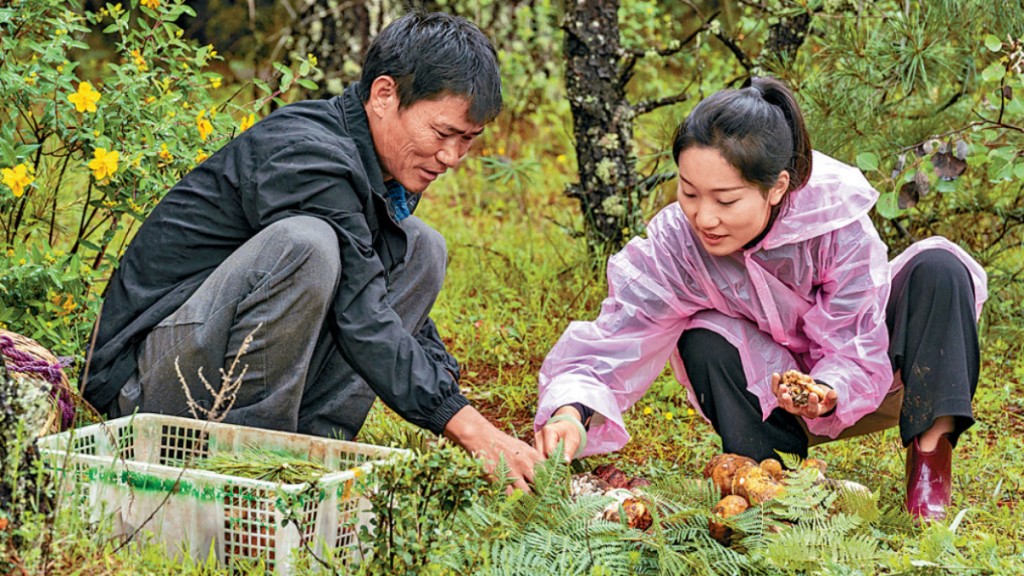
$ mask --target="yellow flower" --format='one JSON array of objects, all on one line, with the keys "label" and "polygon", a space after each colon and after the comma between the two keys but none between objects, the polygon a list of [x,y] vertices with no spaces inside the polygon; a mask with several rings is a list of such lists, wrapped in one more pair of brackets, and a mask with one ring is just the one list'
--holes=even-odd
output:
[{"label": "yellow flower", "polygon": [[217,89],[221,87],[222,82],[222,78],[220,77],[215,77],[210,79],[210,83],[213,89]]},{"label": "yellow flower", "polygon": [[687,411],[687,416],[693,416],[695,413],[694,409],[690,408],[688,408]]},{"label": "yellow flower", "polygon": [[156,101],[156,97],[152,95],[150,95],[145,99],[145,103],[147,104],[151,104]]},{"label": "yellow flower", "polygon": [[255,121],[255,114],[250,114],[243,117],[240,122],[239,127],[241,132],[243,132],[254,125]]},{"label": "yellow flower", "polygon": [[567,162],[567,156],[564,154],[561,154],[557,155],[556,160],[557,162],[563,164]]},{"label": "yellow flower", "polygon": [[201,110],[196,119],[197,128],[199,132],[200,136],[203,141],[206,141],[208,137],[213,131],[213,127],[209,120],[206,117],[206,110]]},{"label": "yellow flower", "polygon": [[94,159],[89,162],[88,166],[93,172],[94,178],[99,182],[103,182],[115,174],[118,168],[119,153],[116,151],[108,151],[103,148],[97,148],[94,152]]},{"label": "yellow flower", "polygon": [[12,257],[15,255],[15,251],[12,249],[8,249],[6,253],[7,257]]},{"label": "yellow flower", "polygon": [[653,413],[653,409],[652,408],[648,406],[643,409],[643,414],[645,415],[649,415]]},{"label": "yellow flower", "polygon": [[24,78],[26,85],[31,86],[35,86],[37,79],[37,73],[33,71],[30,75]]},{"label": "yellow flower", "polygon": [[206,160],[209,156],[202,149],[198,149],[195,159],[195,164],[199,164]]},{"label": "yellow flower", "polygon": [[77,304],[71,294],[54,294],[50,301],[56,306],[57,306],[62,310],[57,314],[60,316],[64,316],[71,313],[75,309],[77,308]]},{"label": "yellow flower", "polygon": [[146,7],[153,10],[157,9],[160,5],[160,0],[141,0],[141,4]]},{"label": "yellow flower", "polygon": [[31,174],[31,170],[29,165],[23,163],[17,165],[12,168],[5,168],[1,170],[3,183],[10,188],[15,197],[19,197],[23,195],[25,188],[32,184],[34,178]]},{"label": "yellow flower", "polygon": [[161,148],[158,154],[159,158],[165,162],[169,162],[173,160],[173,155],[169,152],[165,143],[161,143]]},{"label": "yellow flower", "polygon": [[666,412],[664,415],[664,416],[667,421],[671,421],[672,420],[674,416],[672,412]]},{"label": "yellow flower", "polygon": [[81,82],[76,93],[68,96],[68,100],[73,104],[78,112],[97,112],[96,103],[100,100],[101,96],[92,86],[89,82]]},{"label": "yellow flower", "polygon": [[136,67],[140,72],[144,72],[148,71],[148,67],[145,60],[138,49],[136,49],[131,51],[131,55],[134,63]]},{"label": "yellow flower", "polygon": [[318,62],[318,60],[316,56],[311,53],[307,53],[307,60],[310,66],[317,66]]}]

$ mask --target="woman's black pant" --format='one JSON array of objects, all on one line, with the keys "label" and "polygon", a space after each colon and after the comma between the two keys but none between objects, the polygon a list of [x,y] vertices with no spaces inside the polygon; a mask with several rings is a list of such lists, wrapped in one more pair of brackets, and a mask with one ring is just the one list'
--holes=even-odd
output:
[{"label": "woman's black pant", "polygon": [[[954,416],[954,431],[948,436],[955,447],[960,434],[974,424],[971,402],[977,386],[980,363],[973,283],[967,270],[953,254],[945,250],[933,249],[916,254],[893,279],[886,309],[886,322],[890,338],[888,354],[894,371],[900,370],[905,389],[900,418],[900,431],[904,446],[932,426],[935,419],[944,416]],[[807,457],[808,436],[795,416],[778,407],[763,421],[758,398],[748,390],[739,351],[720,335],[707,329],[694,329],[682,333],[678,346],[686,371],[701,408],[721,438],[723,452],[742,454],[759,460],[776,456],[775,450]]]}]

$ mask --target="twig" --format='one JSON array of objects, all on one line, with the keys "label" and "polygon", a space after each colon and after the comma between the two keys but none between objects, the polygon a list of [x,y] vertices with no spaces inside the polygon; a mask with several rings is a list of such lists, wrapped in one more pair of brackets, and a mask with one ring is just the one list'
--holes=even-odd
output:
[{"label": "twig", "polygon": [[208,392],[213,396],[212,406],[208,409],[204,408],[194,400],[189,386],[181,371],[179,363],[180,356],[175,358],[175,368],[180,383],[186,396],[188,407],[194,419],[221,422],[232,408],[237,398],[237,394],[248,368],[247,364],[243,366],[239,375],[235,378],[234,373],[237,368],[241,358],[247,351],[253,341],[254,335],[261,327],[261,323],[245,337],[228,370],[219,369],[221,376],[221,385],[219,390],[215,390],[203,374],[201,366],[197,371],[199,378]]},{"label": "twig", "polygon": [[733,39],[728,37],[723,32],[718,32],[714,34],[734,55],[745,70],[749,72],[753,68],[753,64],[749,57],[736,43]]},{"label": "twig", "polygon": [[685,91],[681,93],[655,100],[647,100],[640,102],[633,106],[634,115],[637,116],[650,112],[658,108],[687,100],[689,96]]}]

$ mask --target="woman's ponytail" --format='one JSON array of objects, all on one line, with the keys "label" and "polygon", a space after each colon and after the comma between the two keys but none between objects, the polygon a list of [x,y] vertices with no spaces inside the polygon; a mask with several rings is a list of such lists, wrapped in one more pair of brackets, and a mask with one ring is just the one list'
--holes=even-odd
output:
[{"label": "woman's ponytail", "polygon": [[717,149],[746,181],[756,184],[766,194],[777,181],[782,171],[787,171],[791,177],[787,192],[800,188],[810,179],[812,165],[812,147],[802,114],[791,91],[781,82],[773,78],[759,77],[750,80],[744,88],[722,90],[701,101],[677,129],[673,139],[673,155],[676,162],[683,151],[695,146]]},{"label": "woman's ponytail", "polygon": [[808,132],[801,112],[793,94],[788,87],[778,80],[770,77],[755,77],[750,79],[749,84],[760,92],[766,102],[780,108],[790,129],[793,149],[793,154],[789,168],[791,179],[789,190],[795,190],[806,184],[810,177],[812,166],[812,149]]}]

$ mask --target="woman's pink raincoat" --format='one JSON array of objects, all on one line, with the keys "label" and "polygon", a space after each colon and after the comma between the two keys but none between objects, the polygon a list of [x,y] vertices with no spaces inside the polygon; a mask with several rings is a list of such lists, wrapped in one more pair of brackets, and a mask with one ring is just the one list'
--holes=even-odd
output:
[{"label": "woman's pink raincoat", "polygon": [[977,314],[988,295],[985,271],[964,251],[944,238],[934,237],[916,243],[892,262],[867,214],[879,195],[857,169],[815,151],[811,181],[789,195],[769,232],[753,247],[724,257],[708,255],[676,202],[662,210],[649,224],[646,239],[635,238],[609,260],[607,275],[609,292],[596,321],[572,322],[546,358],[539,375],[539,402],[534,429],[539,429],[559,407],[577,401],[595,410],[584,455],[616,451],[629,440],[621,414],[638,401],[669,360],[678,379],[687,389],[690,403],[699,410],[675,345],[686,329],[705,328],[718,333],[739,350],[749,389],[759,400],[764,419],[779,405],[770,387],[770,374],[796,368],[833,387],[838,393],[837,409],[830,416],[806,420],[810,432],[832,438],[880,405],[894,378],[887,354],[888,338],[884,315],[891,278],[912,255],[931,247],[951,251],[965,264],[974,282]]}]

